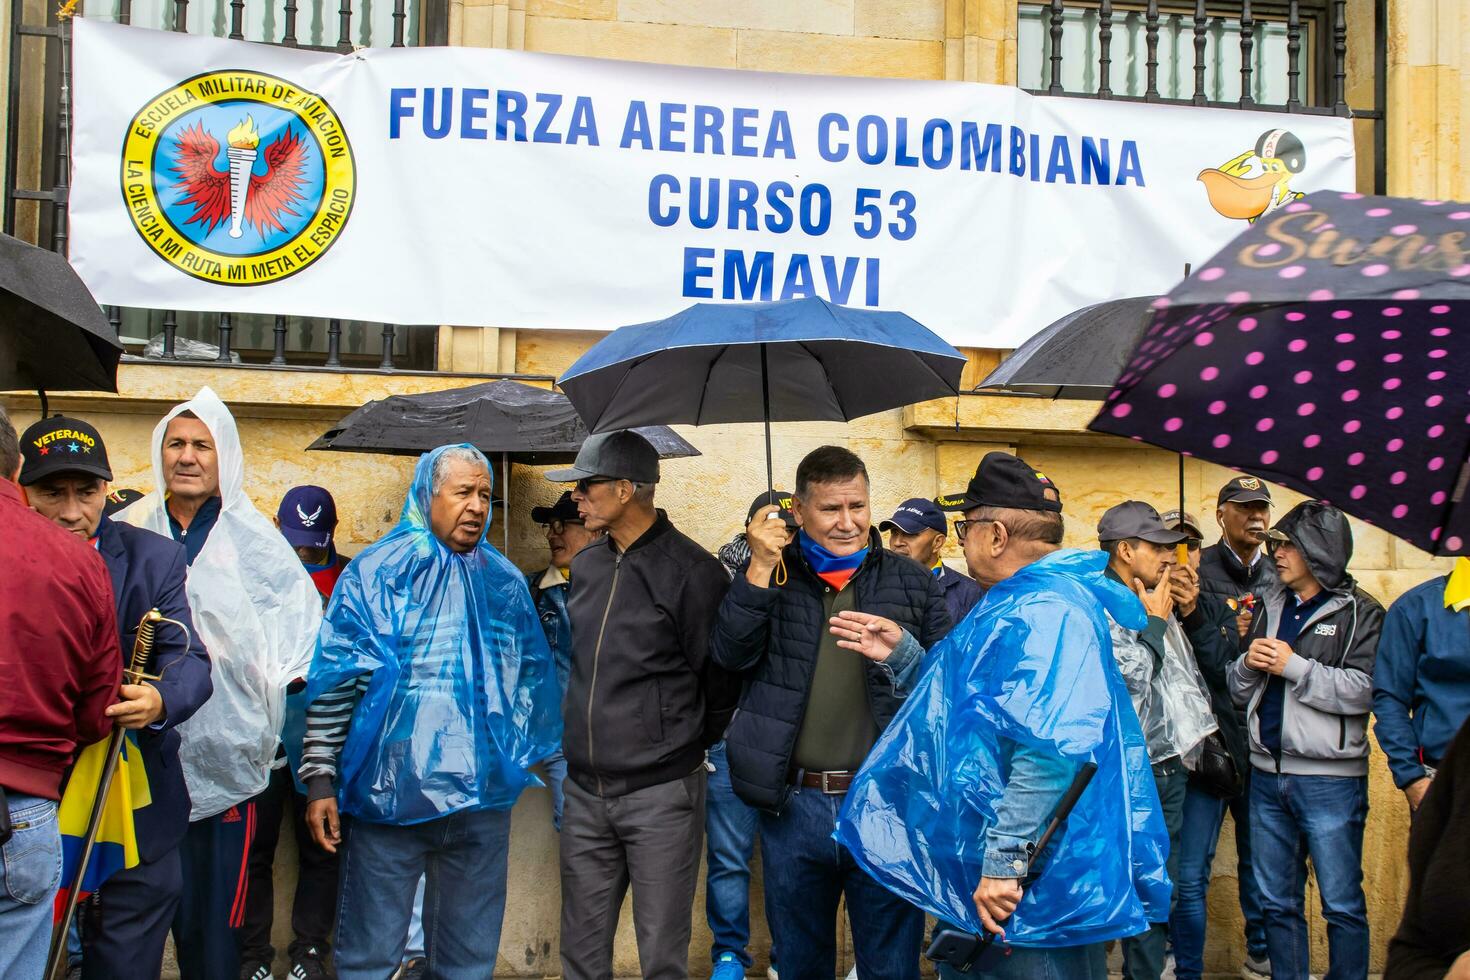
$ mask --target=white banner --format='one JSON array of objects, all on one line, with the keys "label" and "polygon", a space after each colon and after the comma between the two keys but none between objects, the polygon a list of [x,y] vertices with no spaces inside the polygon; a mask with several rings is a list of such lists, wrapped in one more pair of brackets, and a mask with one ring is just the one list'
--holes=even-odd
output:
[{"label": "white banner", "polygon": [[600,329],[665,317],[697,300],[763,300],[818,295],[849,305],[905,311],[956,345],[1011,347],[1071,309],[1106,299],[1168,291],[1188,261],[1199,265],[1257,216],[1318,188],[1355,189],[1352,131],[1347,119],[1030,96],[1012,87],[696,69],[472,48],[363,50],[341,56],[117,26],[77,19],[70,258],[101,304],[319,316],[401,323]]}]

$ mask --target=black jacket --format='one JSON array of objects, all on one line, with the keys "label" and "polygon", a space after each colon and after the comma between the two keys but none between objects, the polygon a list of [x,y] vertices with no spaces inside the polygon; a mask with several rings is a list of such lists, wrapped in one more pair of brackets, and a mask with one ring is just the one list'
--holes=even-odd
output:
[{"label": "black jacket", "polygon": [[1262,551],[1255,563],[1247,570],[1226,542],[1222,540],[1201,550],[1199,571],[1201,593],[1227,601],[1238,600],[1247,594],[1253,594],[1258,598],[1277,582],[1275,567],[1271,559]]},{"label": "black jacket", "polygon": [[1201,591],[1194,612],[1182,622],[1210,696],[1211,710],[1218,726],[1220,738],[1242,778],[1249,772],[1248,749],[1244,715],[1234,706],[1229,690],[1227,676],[1230,665],[1238,655],[1239,636],[1236,626],[1236,614],[1217,597],[1206,595]]},{"label": "black jacket", "polygon": [[574,559],[568,610],[572,626],[572,659],[565,701],[563,747],[570,777],[587,792],[610,798],[688,775],[702,763],[705,749],[725,726],[736,696],[729,681],[706,662],[710,631],[729,580],[714,556],[674,528],[662,510],[653,526],[624,552],[618,553],[610,536],[583,549]]},{"label": "black jacket", "polygon": [[[737,795],[751,806],[774,812],[787,800],[790,762],[807,707],[822,632],[825,628],[823,593],[830,587],[811,571],[795,541],[782,552],[788,580],[783,584],[760,589],[747,582],[742,566],[725,597],[711,641],[711,655],[721,667],[746,675],[746,689],[726,737],[731,780]],[[856,589],[855,609],[894,620],[927,650],[949,631],[951,623],[943,592],[932,572],[907,558],[884,550],[877,532],[873,530],[869,554],[848,587]],[[880,731],[890,722],[902,702],[893,692],[891,677],[881,666],[866,663],[869,708]]]}]

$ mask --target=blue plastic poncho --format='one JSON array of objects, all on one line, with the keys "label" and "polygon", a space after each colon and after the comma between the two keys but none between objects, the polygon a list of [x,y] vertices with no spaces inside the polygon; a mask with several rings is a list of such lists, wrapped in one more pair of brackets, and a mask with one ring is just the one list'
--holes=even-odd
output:
[{"label": "blue plastic poncho", "polygon": [[375,822],[404,826],[463,810],[510,808],[524,787],[540,783],[526,768],[550,754],[560,742],[559,692],[552,657],[522,574],[482,537],[475,549],[459,555],[440,543],[429,527],[433,462],[452,447],[441,447],[420,458],[398,525],[347,565],[330,601],[308,679],[308,702],[367,671],[372,677],[356,706],[338,768],[339,804],[343,813]]},{"label": "blue plastic poncho", "polygon": [[1106,554],[1070,550],[1053,553],[991,588],[977,608],[930,651],[915,689],[876,745],[850,789],[835,835],[882,885],[942,919],[982,933],[971,895],[981,879],[986,837],[1005,787],[1011,743],[1024,743],[1054,752],[1079,766],[1090,759],[1098,768],[1065,827],[1050,843],[1016,911],[1004,924],[1007,942],[1020,946],[1078,945],[1138,934],[1152,921],[1166,920],[1171,886],[1165,868],[1168,840],[1141,731],[1112,654],[1105,608],[1120,622],[1146,624],[1140,601],[1123,587],[1103,578]]}]

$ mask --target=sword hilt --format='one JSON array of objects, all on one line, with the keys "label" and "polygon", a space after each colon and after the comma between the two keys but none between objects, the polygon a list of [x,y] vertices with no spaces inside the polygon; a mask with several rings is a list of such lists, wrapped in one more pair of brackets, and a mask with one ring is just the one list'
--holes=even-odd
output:
[{"label": "sword hilt", "polygon": [[156,607],[144,614],[139,623],[137,634],[128,667],[124,671],[124,678],[127,683],[137,684],[145,680],[159,680],[158,676],[145,673],[152,652],[157,625],[165,619]]}]

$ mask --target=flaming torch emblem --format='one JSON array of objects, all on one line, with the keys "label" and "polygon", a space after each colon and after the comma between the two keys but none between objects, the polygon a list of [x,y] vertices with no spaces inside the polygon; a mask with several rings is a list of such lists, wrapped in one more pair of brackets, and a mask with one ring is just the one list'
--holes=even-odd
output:
[{"label": "flaming torch emblem", "polygon": [[228,233],[231,238],[239,238],[243,236],[242,226],[245,215],[245,206],[249,182],[258,153],[259,137],[252,116],[247,115],[245,120],[230,130],[227,135],[230,191],[230,225]]},{"label": "flaming torch emblem", "polygon": [[[194,208],[186,223],[203,223],[206,234],[227,220],[229,238],[241,238],[248,223],[263,235],[285,230],[282,216],[300,216],[296,208],[305,201],[303,191],[307,184],[307,143],[290,125],[263,149],[253,116],[248,115],[226,133],[227,170],[220,170],[216,164],[220,149],[219,141],[199,123],[185,127],[176,139],[175,163],[170,169],[177,178],[173,185],[182,193],[179,203]],[[255,163],[263,153],[267,171],[262,175],[254,174]]]}]

